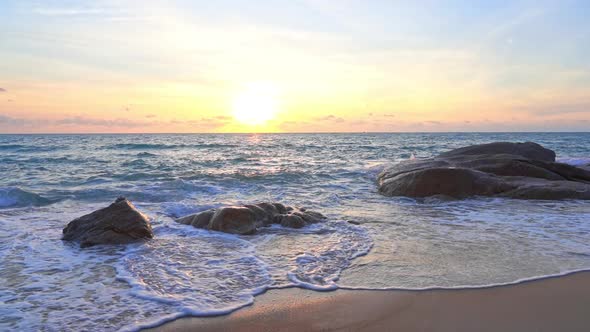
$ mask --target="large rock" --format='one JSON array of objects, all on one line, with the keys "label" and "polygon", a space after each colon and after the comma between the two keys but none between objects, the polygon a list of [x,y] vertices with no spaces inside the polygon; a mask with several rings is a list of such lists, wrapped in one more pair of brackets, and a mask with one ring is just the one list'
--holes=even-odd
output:
[{"label": "large rock", "polygon": [[312,223],[316,223],[325,219],[324,215],[312,211],[308,211],[304,208],[299,208],[288,206],[278,203],[261,203],[249,205],[224,207],[210,210],[176,219],[177,222],[195,227],[228,233],[246,235],[255,233],[258,228],[268,226],[272,224],[279,224],[285,227],[296,228],[300,228]]},{"label": "large rock", "polygon": [[520,156],[530,159],[543,161],[554,162],[556,155],[554,151],[547,149],[536,143],[530,142],[519,143],[505,142],[495,142],[491,143],[469,146],[456,149],[439,155],[439,157],[445,158],[460,155],[480,155],[503,154],[508,154]]},{"label": "large rock", "polygon": [[543,179],[528,178],[523,177],[512,179],[511,183],[516,185],[516,188],[502,193],[499,196],[514,198],[529,199],[555,200],[560,199],[575,199],[590,200],[590,185],[584,183],[571,181],[551,181]]},{"label": "large rock", "polygon": [[555,162],[555,153],[535,143],[517,143],[499,142],[461,148],[447,152],[433,158],[403,162],[386,169],[378,176],[379,192],[388,196],[426,197],[440,195],[461,198],[472,196],[497,196],[530,199],[590,199],[590,170]]},{"label": "large rock", "polygon": [[393,196],[427,197],[437,195],[443,195],[458,198],[462,198],[475,195],[482,195],[491,196],[516,188],[496,177],[483,172],[464,168],[427,168],[403,173],[393,178],[386,180],[381,184],[380,191],[383,195]]},{"label": "large rock", "polygon": [[119,197],[116,201],[107,207],[96,211],[78,218],[70,222],[63,230],[63,240],[79,242],[81,247],[87,247],[100,244],[124,244],[134,242],[139,240],[153,238],[153,232],[148,218],[134,207],[133,204],[123,197]]}]

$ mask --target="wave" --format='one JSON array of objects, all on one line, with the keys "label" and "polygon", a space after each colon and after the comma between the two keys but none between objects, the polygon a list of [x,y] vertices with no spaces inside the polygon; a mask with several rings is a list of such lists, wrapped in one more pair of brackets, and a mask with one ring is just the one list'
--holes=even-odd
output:
[{"label": "wave", "polygon": [[24,147],[25,147],[25,145],[11,144],[3,144],[5,145],[0,145],[0,151],[16,150],[21,148]]},{"label": "wave", "polygon": [[20,207],[31,206],[39,206],[46,205],[51,203],[51,201],[35,193],[29,192],[21,189],[17,187],[0,187],[0,208]]},{"label": "wave", "polygon": [[568,276],[580,273],[590,273],[590,268],[581,268],[579,269],[566,270],[557,273],[536,275],[531,277],[520,278],[513,281],[493,283],[459,285],[455,286],[439,286],[417,287],[364,287],[339,285],[338,289],[349,290],[360,290],[383,291],[421,291],[444,290],[457,290],[480,289],[485,289],[503,287],[544,280]]},{"label": "wave", "polygon": [[155,157],[158,155],[154,154],[147,152],[141,152],[136,155],[138,157]]},{"label": "wave", "polygon": [[61,150],[67,148],[63,146],[40,146],[32,145],[10,144],[0,144],[0,151],[7,151],[20,153],[24,153],[47,152]]},{"label": "wave", "polygon": [[158,144],[140,144],[126,143],[122,143],[120,144],[116,144],[108,146],[106,147],[109,149],[120,149],[135,150],[156,149],[170,149],[180,147],[182,147],[182,145],[178,145]]},{"label": "wave", "polygon": [[575,166],[581,166],[590,165],[590,157],[563,157],[561,158],[557,158],[557,160],[556,161],[567,164]]},{"label": "wave", "polygon": [[119,150],[117,149],[130,150],[160,150],[173,149],[196,148],[228,148],[235,147],[238,145],[230,144],[207,143],[199,144],[161,144],[139,143],[121,143],[107,146],[108,149],[112,149]]},{"label": "wave", "polygon": [[[125,327],[131,330],[159,325],[173,318],[184,316],[212,316],[226,314],[253,302],[255,296],[269,289],[278,289],[290,287],[298,287],[324,291],[338,289],[337,281],[341,272],[357,257],[368,253],[373,243],[363,228],[338,221],[314,225],[298,230],[286,230],[281,227],[272,227],[261,230],[260,235],[243,237],[230,234],[211,232],[173,223],[158,225],[154,229],[159,241],[126,247],[126,254],[115,264],[118,279],[126,282],[131,288],[131,295],[150,303],[173,308],[176,312],[139,321],[133,326]],[[288,244],[283,241],[287,236],[298,238],[298,243]],[[319,234],[329,234],[328,238],[319,238]]]}]

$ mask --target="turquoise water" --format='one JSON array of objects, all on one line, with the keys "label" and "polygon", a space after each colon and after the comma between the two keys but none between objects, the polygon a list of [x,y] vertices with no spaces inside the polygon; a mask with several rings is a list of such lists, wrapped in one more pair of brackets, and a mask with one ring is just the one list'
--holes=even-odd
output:
[{"label": "turquoise water", "polygon": [[[377,195],[375,177],[386,164],[414,157],[428,157],[459,146],[496,141],[534,141],[556,151],[561,161],[575,164],[590,163],[590,133],[415,134],[116,135],[0,135],[0,329],[91,330],[134,330],[180,316],[224,314],[252,302],[255,295],[268,289],[297,286],[320,290],[343,288],[377,289],[486,286],[590,268],[590,203],[579,201],[552,202],[478,198],[454,202],[422,202],[404,198],[390,198]],[[213,233],[174,223],[173,218],[221,205],[273,201],[312,208],[329,216],[329,222],[298,231],[272,227],[254,236],[237,236]],[[152,218],[156,239],[142,245],[102,247],[80,250],[77,246],[60,241],[61,230],[70,220],[108,204],[122,194]],[[345,221],[360,222],[358,226]]]}]

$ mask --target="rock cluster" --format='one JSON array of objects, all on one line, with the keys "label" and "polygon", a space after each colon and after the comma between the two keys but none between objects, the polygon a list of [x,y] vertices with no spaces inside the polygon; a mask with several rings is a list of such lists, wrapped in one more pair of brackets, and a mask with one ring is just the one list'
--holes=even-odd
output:
[{"label": "rock cluster", "polygon": [[133,204],[123,197],[119,197],[116,201],[107,207],[93,212],[78,218],[70,222],[63,230],[63,240],[79,242],[81,247],[87,247],[100,244],[124,244],[134,242],[140,240],[153,238],[153,232],[148,218],[134,207]]},{"label": "rock cluster", "polygon": [[246,235],[255,233],[258,228],[268,226],[272,224],[279,224],[285,227],[296,228],[301,228],[309,224],[319,222],[326,218],[322,214],[301,208],[286,206],[280,203],[258,203],[260,204],[237,206],[224,207],[205,211],[177,219],[177,222],[200,228],[229,233]]},{"label": "rock cluster", "polygon": [[433,158],[407,161],[387,168],[378,177],[379,193],[389,196],[429,197],[433,196],[459,198],[474,196],[494,196],[527,199],[590,199],[590,170],[561,163],[555,162],[555,152],[531,142],[521,143],[498,142],[487,144],[470,146],[449,151]]}]

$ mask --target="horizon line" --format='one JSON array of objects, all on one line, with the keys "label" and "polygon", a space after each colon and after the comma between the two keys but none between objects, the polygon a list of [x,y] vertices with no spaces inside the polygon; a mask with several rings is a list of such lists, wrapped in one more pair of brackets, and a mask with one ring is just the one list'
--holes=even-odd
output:
[{"label": "horizon line", "polygon": [[533,133],[575,133],[590,134],[590,131],[554,131],[550,130],[548,131],[351,131],[317,132],[110,132],[64,132],[46,133],[42,132],[38,133],[33,132],[25,133],[18,133],[14,132],[0,133],[0,135],[272,135],[295,134],[452,134],[460,134],[462,133],[467,134],[488,133],[486,134]]}]

